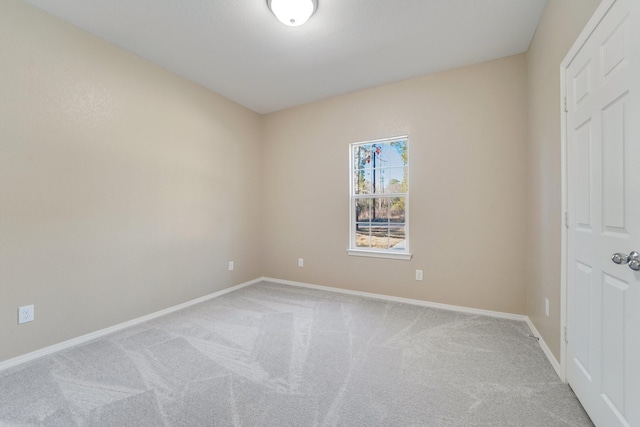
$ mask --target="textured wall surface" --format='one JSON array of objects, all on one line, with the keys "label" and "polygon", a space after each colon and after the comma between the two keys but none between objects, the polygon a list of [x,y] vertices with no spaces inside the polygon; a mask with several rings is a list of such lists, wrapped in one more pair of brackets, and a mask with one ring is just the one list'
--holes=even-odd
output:
[{"label": "textured wall surface", "polygon": [[[560,345],[560,156],[559,64],[599,2],[595,0],[550,0],[528,53],[367,90],[260,117],[238,105],[16,0],[0,2],[0,290],[0,361],[150,313],[264,275],[279,278],[458,305],[529,315],[557,357]],[[348,143],[403,134],[410,134],[411,174],[411,261],[348,257]],[[36,322],[16,326],[16,307],[29,304],[36,305]],[[551,300],[551,317],[544,317],[544,297]],[[415,269],[424,269],[424,282],[414,281]],[[236,271],[227,272],[227,261],[235,260]],[[305,258],[305,268],[297,268],[297,257]]]},{"label": "textured wall surface", "polygon": [[[525,312],[525,267],[521,255],[526,249],[526,57],[518,55],[330,99],[266,116],[264,127],[265,186],[264,190],[266,213],[264,227],[265,269],[268,276],[383,294],[520,314]],[[349,241],[349,143],[394,136],[410,135],[410,242],[413,259],[408,261],[347,256]],[[415,281],[415,269],[424,269],[424,281]],[[304,268],[297,268],[297,257],[305,258]]]},{"label": "textured wall surface", "polygon": [[[561,319],[560,293],[561,285],[561,223],[562,219],[561,186],[561,153],[560,64],[601,0],[549,0],[527,55],[528,117],[528,175],[529,211],[527,263],[527,313],[556,358],[560,361]],[[544,298],[550,300],[550,316],[546,317],[544,310]]]},{"label": "textured wall surface", "polygon": [[[255,243],[260,232],[259,193],[261,119],[259,115],[58,20],[18,0],[2,0],[0,8],[0,361],[187,301],[259,276],[261,271],[259,248]],[[17,306],[35,304],[35,322],[17,326]],[[235,260],[236,271],[227,272],[227,261]]]}]

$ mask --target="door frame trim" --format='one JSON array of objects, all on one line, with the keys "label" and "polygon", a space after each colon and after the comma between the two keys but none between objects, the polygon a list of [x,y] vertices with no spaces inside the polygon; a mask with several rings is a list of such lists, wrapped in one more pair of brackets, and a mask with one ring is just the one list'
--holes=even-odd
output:
[{"label": "door frame trim", "polygon": [[568,300],[567,296],[568,276],[568,228],[565,221],[565,215],[568,215],[568,172],[567,129],[567,115],[564,100],[567,94],[566,81],[567,69],[580,50],[594,31],[616,0],[602,0],[600,4],[562,61],[560,67],[560,98],[561,132],[561,255],[561,321],[560,328],[561,344],[560,377],[563,382],[568,382],[567,373],[567,344],[565,340],[565,330],[567,323]]}]

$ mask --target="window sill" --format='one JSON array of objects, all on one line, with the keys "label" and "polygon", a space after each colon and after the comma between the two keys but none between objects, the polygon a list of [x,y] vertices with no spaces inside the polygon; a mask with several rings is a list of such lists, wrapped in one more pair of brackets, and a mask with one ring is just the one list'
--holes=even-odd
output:
[{"label": "window sill", "polygon": [[411,260],[413,254],[404,252],[403,253],[387,251],[376,251],[357,249],[347,249],[348,255],[353,256],[366,257],[381,258],[392,259],[407,260]]}]

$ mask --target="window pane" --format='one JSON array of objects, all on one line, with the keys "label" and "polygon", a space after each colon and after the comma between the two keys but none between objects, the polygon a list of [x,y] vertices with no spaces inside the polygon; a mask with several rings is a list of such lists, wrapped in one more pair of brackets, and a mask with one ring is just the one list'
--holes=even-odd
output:
[{"label": "window pane", "polygon": [[377,156],[376,162],[376,166],[380,168],[385,168],[389,166],[390,156],[390,143],[377,143],[374,150]]},{"label": "window pane", "polygon": [[390,248],[396,250],[405,250],[406,246],[405,225],[403,224],[392,224],[389,229],[390,235]]},{"label": "window pane", "polygon": [[408,192],[408,167],[404,167],[403,170],[403,179],[402,181],[405,192]]},{"label": "window pane", "polygon": [[354,179],[355,179],[354,186],[356,194],[370,194],[372,191],[372,173],[370,168],[368,169],[361,169],[356,171]]},{"label": "window pane", "polygon": [[360,147],[359,156],[360,164],[359,168],[371,167],[373,158],[372,157],[372,153],[373,151],[371,143],[358,146]]},{"label": "window pane", "polygon": [[377,181],[376,184],[376,193],[379,194],[383,194],[387,191],[384,190],[388,183],[388,179],[387,176],[388,174],[386,169],[378,169],[376,176]]},{"label": "window pane", "polygon": [[369,155],[368,153],[370,150],[367,145],[357,145],[353,147],[354,152],[353,153],[353,159],[354,163],[353,168],[354,170],[361,169],[365,168],[368,164],[367,159]]},{"label": "window pane", "polygon": [[355,210],[356,208],[355,216],[356,222],[370,221],[371,217],[371,203],[372,199],[356,199]]},{"label": "window pane", "polygon": [[389,249],[389,227],[387,222],[375,223],[371,222],[371,247],[378,249]]},{"label": "window pane", "polygon": [[389,160],[388,166],[406,166],[408,162],[407,140],[399,140],[390,143]]},{"label": "window pane", "polygon": [[397,168],[389,168],[384,171],[385,175],[385,185],[386,183],[385,193],[402,193],[407,192],[405,168],[395,167]]},{"label": "window pane", "polygon": [[388,222],[389,214],[389,204],[388,199],[382,198],[376,198],[372,200],[372,221],[377,222],[381,222],[385,223]]},{"label": "window pane", "polygon": [[406,198],[402,197],[395,198],[389,199],[389,218],[390,222],[397,223],[405,223],[405,199]]},{"label": "window pane", "polygon": [[355,238],[356,236],[356,247],[361,248],[370,248],[370,228],[369,223],[356,223]]},{"label": "window pane", "polygon": [[372,184],[371,159],[371,145],[358,145],[353,147],[354,152],[353,157],[354,184],[355,194],[367,194],[371,193]]},{"label": "window pane", "polygon": [[376,169],[372,171],[375,187],[374,193],[378,194],[382,194],[386,192],[385,189],[389,182],[387,169]]}]

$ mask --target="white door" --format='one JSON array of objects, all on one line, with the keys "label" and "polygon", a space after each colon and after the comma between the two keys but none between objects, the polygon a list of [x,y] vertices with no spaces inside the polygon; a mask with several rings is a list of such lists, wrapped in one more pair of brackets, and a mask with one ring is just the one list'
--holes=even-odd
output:
[{"label": "white door", "polygon": [[[627,255],[634,251],[640,252],[640,0],[603,0],[602,8],[611,6],[566,68],[566,87],[567,199],[569,217],[567,271],[567,376],[571,386],[596,425],[604,427],[625,426],[640,426],[640,270],[640,260],[627,262]],[[615,264],[611,258],[614,253],[623,254],[615,260],[622,264]]]}]

